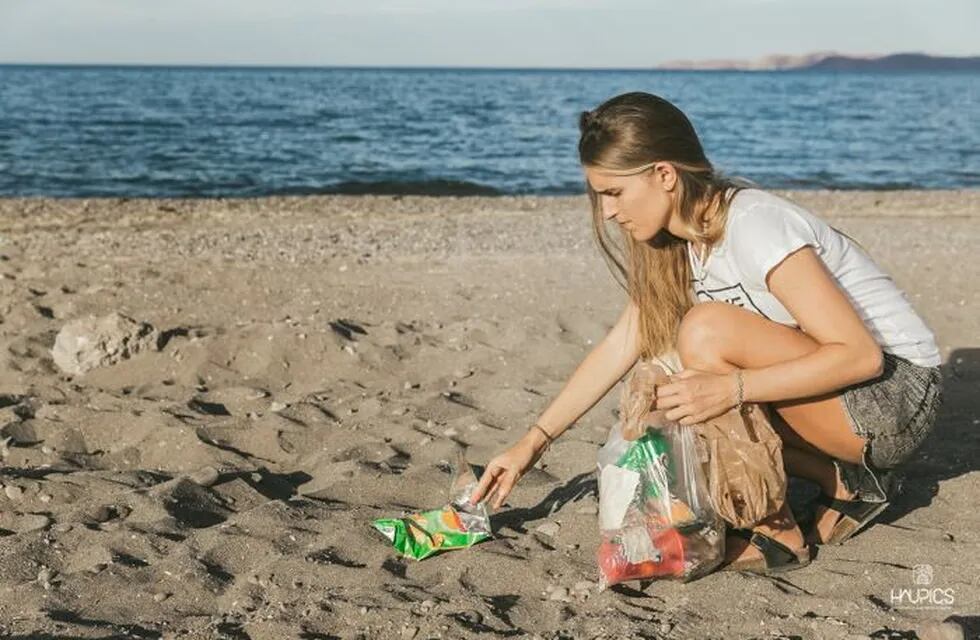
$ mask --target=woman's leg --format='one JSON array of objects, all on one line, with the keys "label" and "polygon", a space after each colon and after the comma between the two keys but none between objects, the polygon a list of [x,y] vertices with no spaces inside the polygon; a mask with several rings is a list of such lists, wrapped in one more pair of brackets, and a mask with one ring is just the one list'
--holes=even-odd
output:
[{"label": "woman's leg", "polygon": [[[759,315],[730,304],[713,302],[696,305],[683,319],[678,336],[678,350],[684,367],[723,374],[736,368],[759,368],[804,356],[820,347],[817,342],[801,331],[771,321]],[[853,433],[839,394],[826,394],[814,397],[771,403],[778,414],[773,425],[784,441],[784,459],[788,473],[815,481],[830,497],[849,498],[838,478],[831,458],[860,463],[865,440]],[[761,529],[769,529],[768,534],[788,542],[797,540],[799,533],[786,507],[774,516],[774,522],[763,522]],[[825,539],[836,520],[835,515],[821,510],[817,513],[816,524],[819,539]]]}]

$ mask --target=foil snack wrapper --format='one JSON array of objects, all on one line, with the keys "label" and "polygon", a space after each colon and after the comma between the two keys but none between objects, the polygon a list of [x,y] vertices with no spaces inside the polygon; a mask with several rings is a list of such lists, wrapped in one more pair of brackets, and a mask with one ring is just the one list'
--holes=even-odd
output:
[{"label": "foil snack wrapper", "polygon": [[478,481],[472,469],[465,459],[462,450],[457,450],[450,493],[450,503],[439,509],[414,513],[396,518],[380,518],[373,522],[373,527],[388,539],[397,552],[407,557],[420,560],[443,551],[466,548],[492,537],[488,513],[484,504],[471,505],[468,500],[477,487]]}]

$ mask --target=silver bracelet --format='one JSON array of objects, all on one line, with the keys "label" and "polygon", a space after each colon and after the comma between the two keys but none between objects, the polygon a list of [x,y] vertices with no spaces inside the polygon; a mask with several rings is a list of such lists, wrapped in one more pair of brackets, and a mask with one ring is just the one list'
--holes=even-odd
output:
[{"label": "silver bracelet", "polygon": [[742,412],[744,396],[744,387],[741,369],[736,369],[734,373],[736,382],[736,403],[735,407],[740,414]]}]

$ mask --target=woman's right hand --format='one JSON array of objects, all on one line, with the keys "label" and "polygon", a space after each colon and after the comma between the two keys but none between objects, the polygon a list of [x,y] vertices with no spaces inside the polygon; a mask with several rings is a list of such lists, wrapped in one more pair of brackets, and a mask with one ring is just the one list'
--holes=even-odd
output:
[{"label": "woman's right hand", "polygon": [[485,499],[492,499],[492,510],[499,509],[503,504],[515,485],[534,464],[540,456],[547,443],[537,439],[532,431],[506,451],[492,459],[488,464],[480,480],[477,488],[470,498],[470,504],[476,504]]}]

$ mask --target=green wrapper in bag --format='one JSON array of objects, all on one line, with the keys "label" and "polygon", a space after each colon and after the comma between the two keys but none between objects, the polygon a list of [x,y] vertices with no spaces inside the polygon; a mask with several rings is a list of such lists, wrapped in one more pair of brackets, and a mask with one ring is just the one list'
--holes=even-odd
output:
[{"label": "green wrapper in bag", "polygon": [[397,551],[405,556],[420,560],[442,551],[465,548],[492,537],[488,515],[484,504],[470,505],[468,499],[477,486],[476,476],[466,461],[461,450],[457,450],[454,479],[451,488],[451,503],[440,509],[411,514],[398,518],[382,518],[374,521],[373,526],[389,540]]},{"label": "green wrapper in bag", "polygon": [[[671,479],[674,475],[673,461],[670,456],[669,445],[662,433],[655,429],[648,429],[644,435],[633,442],[616,463],[617,466],[640,473],[643,480],[643,490],[646,497],[659,497],[663,495],[668,495],[667,488]],[[659,475],[652,472],[661,471]]]}]

